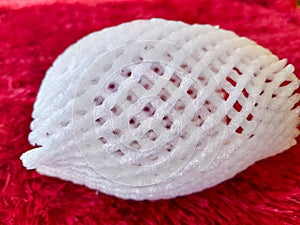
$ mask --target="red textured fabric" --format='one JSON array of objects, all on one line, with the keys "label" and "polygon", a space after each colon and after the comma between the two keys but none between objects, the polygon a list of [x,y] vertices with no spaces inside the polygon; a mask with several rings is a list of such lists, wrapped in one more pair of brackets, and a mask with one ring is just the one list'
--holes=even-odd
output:
[{"label": "red textured fabric", "polygon": [[31,148],[27,140],[33,104],[41,82],[46,71],[58,55],[69,45],[90,32],[135,19],[157,17],[180,20],[190,23],[207,23],[233,30],[239,34],[253,39],[282,58],[287,58],[296,68],[296,74],[300,75],[300,9],[296,7],[296,2],[291,0],[212,0],[184,1],[158,0],[153,2],[147,1],[142,3],[137,1],[91,4],[93,5],[73,4],[62,4],[40,5],[16,9],[5,7],[0,8],[0,179],[0,224],[10,225],[15,224],[115,224],[123,225],[128,224],[300,224],[300,144],[285,152],[257,163],[233,178],[214,187],[195,194],[168,200],[135,202],[118,199],[66,181],[39,175],[34,171],[27,171],[21,164],[19,158],[21,154]]}]

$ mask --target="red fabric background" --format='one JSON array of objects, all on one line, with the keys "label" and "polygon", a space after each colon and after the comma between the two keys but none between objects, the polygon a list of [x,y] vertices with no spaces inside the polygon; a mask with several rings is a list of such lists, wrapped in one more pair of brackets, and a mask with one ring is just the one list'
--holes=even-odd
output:
[{"label": "red fabric background", "polygon": [[217,24],[226,29],[231,29],[239,34],[253,39],[262,45],[270,49],[281,58],[287,58],[296,68],[296,74],[300,75],[300,9],[296,7],[296,2],[291,0],[202,0],[196,1],[159,0],[152,2],[148,1],[142,3],[137,1],[94,4],[90,5],[76,4],[62,4],[40,5],[16,9],[9,8],[9,3],[3,4],[0,10],[0,161],[0,224],[118,224],[122,225],[129,224],[300,224],[300,144],[282,154],[260,161],[235,177],[214,187],[192,195],[168,200],[135,202],[122,200],[96,192],[87,188],[64,181],[39,175],[34,171],[27,171],[23,168],[19,159],[21,154],[31,148],[27,140],[33,104],[40,84],[46,71],[58,55],[69,45],[83,36],[93,31],[134,19],[158,17],[180,20],[190,23],[204,23]]}]

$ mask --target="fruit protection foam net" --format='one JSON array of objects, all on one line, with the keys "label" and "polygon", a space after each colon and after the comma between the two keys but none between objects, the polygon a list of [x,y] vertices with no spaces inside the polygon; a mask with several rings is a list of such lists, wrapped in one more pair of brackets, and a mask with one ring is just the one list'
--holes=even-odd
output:
[{"label": "fruit protection foam net", "polygon": [[277,156],[261,161],[229,180],[217,186],[195,194],[169,200],[132,202],[105,195],[71,183],[39,175],[35,171],[26,172],[19,159],[20,155],[31,148],[28,138],[32,109],[42,78],[57,56],[71,44],[88,33],[135,19],[146,19],[158,17],[193,23],[219,25],[223,28],[235,31],[239,35],[249,37],[270,50],[281,58],[287,58],[295,67],[295,74],[300,74],[299,41],[300,32],[299,23],[300,14],[293,1],[214,1],[161,1],[151,2],[101,3],[92,5],[70,4],[36,5],[32,7],[19,9],[1,8],[0,38],[1,102],[0,119],[1,123],[0,180],[0,215],[2,224],[100,224],[135,224],[139,223],[160,224],[206,224],[213,223],[226,224],[231,223],[296,224],[299,219],[299,184],[300,176],[299,145]]}]

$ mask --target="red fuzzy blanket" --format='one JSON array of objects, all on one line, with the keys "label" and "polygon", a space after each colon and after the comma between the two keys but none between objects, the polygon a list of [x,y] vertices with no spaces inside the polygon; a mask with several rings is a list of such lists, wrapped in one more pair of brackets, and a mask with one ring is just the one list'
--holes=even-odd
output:
[{"label": "red fuzzy blanket", "polygon": [[46,71],[58,55],[69,45],[90,32],[135,19],[158,17],[184,21],[188,23],[195,23],[219,25],[223,28],[233,30],[240,35],[249,37],[270,50],[281,58],[287,58],[296,68],[295,72],[300,77],[300,8],[296,8],[296,0],[211,0],[186,1],[174,0],[101,2],[92,1],[88,4],[72,4],[54,3],[46,5],[34,5],[24,8],[24,1],[0,2],[0,163],[0,224],[8,225],[13,224],[119,224],[218,224],[300,224],[300,144],[283,153],[259,162],[233,178],[217,186],[195,194],[170,200],[151,201],[126,201],[102,194],[84,187],[57,179],[39,175],[34,171],[27,171],[21,164],[19,158],[21,154],[31,148],[27,140],[33,104],[41,82]]}]

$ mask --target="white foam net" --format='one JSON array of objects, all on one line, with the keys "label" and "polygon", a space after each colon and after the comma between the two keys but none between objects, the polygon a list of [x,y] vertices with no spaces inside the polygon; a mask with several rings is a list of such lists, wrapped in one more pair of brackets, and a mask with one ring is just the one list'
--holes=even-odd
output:
[{"label": "white foam net", "polygon": [[[92,34],[71,47],[58,59],[45,78],[35,105],[30,142],[43,146],[46,156],[40,157],[40,162],[26,162],[33,168],[39,168],[42,173],[67,179],[122,197],[138,199],[151,198],[165,198],[190,193],[210,186],[230,177],[257,160],[282,151],[295,143],[294,139],[298,134],[297,128],[299,109],[294,106],[299,100],[298,94],[293,94],[299,85],[291,65],[286,66],[286,60],[279,61],[277,57],[248,39],[239,37],[235,34],[212,26],[190,25],[171,21],[157,20],[133,22]],[[74,149],[80,150],[75,155]],[[72,174],[72,178],[68,178],[68,174]]]}]

